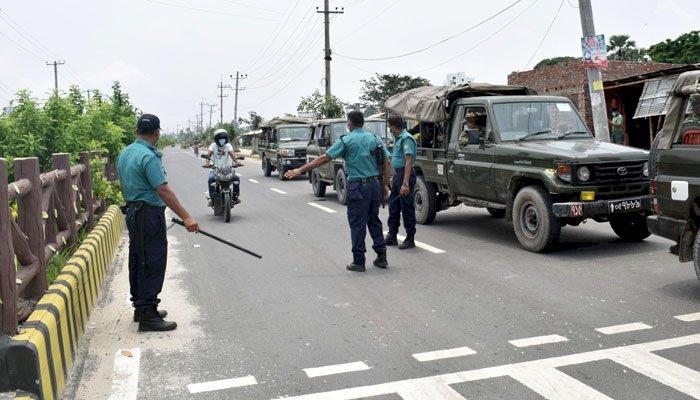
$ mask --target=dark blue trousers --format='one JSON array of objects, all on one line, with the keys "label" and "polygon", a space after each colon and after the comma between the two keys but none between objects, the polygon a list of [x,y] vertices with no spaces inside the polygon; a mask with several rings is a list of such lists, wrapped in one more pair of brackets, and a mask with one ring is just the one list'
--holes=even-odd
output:
[{"label": "dark blue trousers", "polygon": [[350,226],[352,243],[353,263],[357,265],[364,265],[366,249],[365,242],[366,234],[368,229],[373,240],[373,248],[377,253],[386,252],[386,247],[383,235],[382,221],[379,218],[379,208],[381,203],[382,189],[378,180],[367,180],[366,182],[360,181],[348,182],[347,187],[348,200],[347,211],[348,221]]},{"label": "dark blue trousers", "polygon": [[154,207],[143,204],[130,203],[127,207],[126,216],[126,222],[129,233],[129,276],[131,300],[135,307],[157,306],[160,301],[158,297],[162,289],[165,275],[167,260],[167,243],[165,216],[165,207]]},{"label": "dark blue trousers", "polygon": [[400,190],[403,183],[404,173],[404,168],[395,169],[392,179],[391,188],[391,192],[389,200],[389,213],[388,224],[389,232],[393,234],[397,234],[399,230],[401,218],[402,216],[407,236],[412,237],[416,234],[416,223],[414,197],[414,191],[416,180],[415,174],[412,175],[409,181],[409,195],[400,198]]}]

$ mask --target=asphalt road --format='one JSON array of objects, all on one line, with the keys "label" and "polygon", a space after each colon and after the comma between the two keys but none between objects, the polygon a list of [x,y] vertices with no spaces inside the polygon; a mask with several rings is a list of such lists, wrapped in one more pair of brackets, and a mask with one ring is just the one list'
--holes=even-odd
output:
[{"label": "asphalt road", "polygon": [[[135,324],[129,324],[124,288],[108,288],[104,314],[125,312],[106,333],[99,319],[71,388],[73,398],[83,398],[98,381],[109,387],[116,375],[103,364],[112,365],[119,345],[139,349],[137,391],[126,390],[123,382],[111,385],[112,398],[171,399],[269,399],[296,395],[303,399],[608,399],[700,399],[700,289],[691,264],[681,264],[667,252],[671,242],[654,237],[637,244],[620,243],[608,225],[594,223],[564,228],[560,250],[547,254],[533,254],[521,249],[508,222],[491,218],[485,210],[460,207],[439,214],[432,226],[419,226],[416,239],[426,246],[408,251],[389,249],[389,270],[370,268],[363,274],[347,272],[344,267],[351,259],[345,207],[338,204],[330,188],[325,199],[316,199],[304,177],[288,183],[263,177],[258,160],[248,159],[240,170],[243,203],[235,208],[228,225],[205,206],[206,171],[199,167],[203,161],[179,149],[167,149],[164,158],[169,179],[180,199],[205,229],[264,255],[261,261],[174,226],[170,231],[177,284],[166,283],[163,305],[184,328],[169,334],[135,335]],[[120,268],[110,285],[115,286],[124,276]],[[115,398],[118,389],[129,395]],[[122,339],[120,329],[131,332]]]}]

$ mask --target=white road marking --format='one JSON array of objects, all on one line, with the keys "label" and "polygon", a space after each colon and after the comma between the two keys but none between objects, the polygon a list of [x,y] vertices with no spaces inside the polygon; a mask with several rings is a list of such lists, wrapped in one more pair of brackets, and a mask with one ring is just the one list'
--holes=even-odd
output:
[{"label": "white road marking", "polygon": [[355,362],[351,363],[341,364],[321,367],[309,368],[303,369],[306,374],[310,378],[344,373],[362,371],[371,369],[368,365],[363,362]]},{"label": "white road marking", "polygon": [[288,400],[356,400],[384,395],[398,394],[405,400],[463,400],[462,396],[452,390],[447,389],[449,385],[508,376],[515,378],[548,399],[564,400],[575,399],[608,399],[595,390],[556,370],[560,367],[603,360],[612,360],[695,398],[700,398],[700,373],[651,353],[663,350],[692,345],[700,344],[700,333],[676,338],[555,357],[519,363],[420,378],[297,396],[278,398]]},{"label": "white road marking", "polygon": [[[446,253],[444,250],[437,248],[422,242],[416,241],[415,242],[415,243],[417,247],[435,254],[441,254]],[[397,238],[402,241],[406,239],[406,237],[401,235],[397,235]],[[384,232],[385,236],[388,232]]]},{"label": "white road marking", "polygon": [[545,335],[547,336],[542,336],[526,338],[514,340],[510,340],[509,343],[516,347],[526,347],[545,344],[564,342],[568,341],[568,338],[558,335]]},{"label": "white road marking", "polygon": [[249,177],[248,181],[252,183],[257,184],[260,182],[254,179],[250,179]]},{"label": "white road marking", "polygon": [[604,334],[609,335],[629,332],[648,329],[652,329],[653,327],[648,325],[641,322],[636,322],[638,323],[633,323],[606,327],[594,329],[597,331]]},{"label": "white road marking", "polygon": [[198,393],[215,391],[239,387],[256,385],[257,381],[253,375],[243,377],[235,378],[192,384],[188,384],[187,387],[190,393]]},{"label": "white road marking", "polygon": [[136,400],[138,393],[138,386],[140,363],[140,348],[134,348],[132,349],[121,349],[116,352],[114,363],[114,377],[112,385],[112,391],[108,400]]},{"label": "white road marking", "polygon": [[275,188],[271,188],[270,190],[277,193],[281,194],[286,195],[287,193],[281,190]]},{"label": "white road marking", "polygon": [[700,312],[696,313],[694,313],[682,315],[675,316],[676,319],[686,322],[691,322],[700,321]]},{"label": "white road marking", "polygon": [[423,362],[432,361],[442,359],[458,357],[477,354],[477,352],[468,347],[461,347],[457,348],[447,349],[441,350],[421,353],[417,353],[412,355],[416,360]]},{"label": "white road marking", "polygon": [[311,206],[324,211],[328,213],[336,213],[338,212],[332,209],[318,204],[313,202],[306,203]]}]

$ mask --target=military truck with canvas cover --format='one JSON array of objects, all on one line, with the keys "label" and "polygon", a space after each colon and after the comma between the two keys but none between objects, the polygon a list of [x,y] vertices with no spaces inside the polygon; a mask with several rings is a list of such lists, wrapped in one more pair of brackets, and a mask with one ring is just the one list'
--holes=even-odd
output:
[{"label": "military truck with canvas cover", "polygon": [[692,71],[681,74],[677,79],[670,94],[668,111],[662,129],[655,139],[650,156],[652,179],[653,208],[656,215],[649,217],[649,227],[652,233],[677,242],[677,254],[681,262],[694,262],[696,274],[700,280],[700,236],[698,232],[700,228],[700,71]]},{"label": "military truck with canvas cover", "polygon": [[650,236],[645,219],[651,207],[649,192],[648,153],[641,150],[598,141],[590,133],[571,102],[565,97],[538,96],[524,87],[472,83],[458,86],[417,88],[394,96],[385,103],[390,113],[418,122],[419,146],[414,167],[418,176],[415,193],[416,215],[419,223],[428,224],[433,222],[438,212],[460,204],[486,208],[492,216],[510,219],[518,241],[527,250],[541,252],[554,247],[558,242],[562,227],[568,225],[577,226],[588,219],[609,223],[617,235],[626,241],[640,241]]},{"label": "military truck with canvas cover", "polygon": [[261,127],[262,131],[258,138],[258,152],[261,158],[263,174],[267,177],[271,176],[273,171],[277,171],[280,180],[285,180],[284,175],[286,171],[300,167],[306,162],[306,149],[309,132],[310,120],[306,119],[291,117],[279,117],[265,123]]},{"label": "military truck with canvas cover", "polygon": [[[320,197],[325,196],[327,186],[332,186],[336,192],[338,201],[342,204],[347,204],[347,195],[346,186],[347,180],[345,163],[341,157],[309,172],[309,179],[315,196]],[[307,148],[307,161],[310,162],[324,154],[327,150],[343,136],[348,134],[347,119],[327,119],[313,122]],[[371,117],[366,119],[363,129],[374,134],[380,138],[388,145],[393,142],[393,136],[386,130],[386,123],[384,119]]]}]

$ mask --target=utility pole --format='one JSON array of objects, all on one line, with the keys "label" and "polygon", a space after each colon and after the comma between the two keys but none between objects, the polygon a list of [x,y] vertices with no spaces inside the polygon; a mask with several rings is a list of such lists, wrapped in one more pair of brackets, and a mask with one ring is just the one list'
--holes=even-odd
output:
[{"label": "utility pole", "polygon": [[330,14],[344,14],[344,7],[339,10],[337,6],[332,12],[329,8],[329,0],[324,0],[324,10],[322,11],[317,8],[317,13],[324,13],[325,41],[325,51],[324,55],[325,63],[325,97],[326,101],[329,101],[331,97],[331,59],[332,61],[330,45]]},{"label": "utility pole", "polygon": [[[602,73],[600,68],[587,68],[587,73],[591,107],[595,136],[599,141],[610,142],[610,136],[608,126],[608,121],[606,104],[602,78]],[[591,0],[579,0],[580,17],[583,36],[588,37],[595,36],[595,30],[592,11]]]},{"label": "utility pole", "polygon": [[48,66],[53,66],[54,70],[54,74],[55,90],[58,91],[58,84],[57,67],[60,65],[65,65],[65,61],[58,61],[54,60],[53,62],[46,62],[47,67]]},{"label": "utility pole", "polygon": [[219,98],[220,100],[220,124],[223,124],[223,99],[229,95],[223,95],[223,90],[226,89],[231,89],[230,85],[224,85],[223,83],[223,79],[221,76],[220,84],[217,86],[220,90]]},{"label": "utility pole", "polygon": [[85,90],[85,92],[87,95],[87,102],[90,103],[90,94],[91,90],[90,89],[86,89],[88,90]]},{"label": "utility pole", "polygon": [[204,132],[203,119],[204,111],[204,107],[205,103],[203,101],[203,97],[202,100],[199,104],[200,106],[200,120],[199,118],[200,124],[200,133],[203,132]]},{"label": "utility pole", "polygon": [[[235,81],[235,86],[234,115],[234,125],[237,126],[238,124],[238,118],[237,114],[238,110],[238,99],[239,91],[242,91],[246,89],[239,86],[239,81],[245,79],[247,79],[247,74],[242,74],[238,71],[236,72]],[[232,80],[233,79],[233,75],[231,75]]]},{"label": "utility pole", "polygon": [[211,128],[212,126],[212,116],[214,111],[214,107],[215,109],[217,105],[215,104],[207,104],[209,107],[209,123],[208,127]]}]

